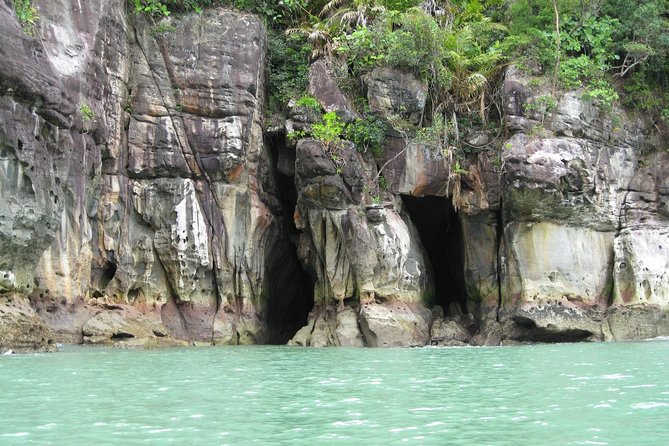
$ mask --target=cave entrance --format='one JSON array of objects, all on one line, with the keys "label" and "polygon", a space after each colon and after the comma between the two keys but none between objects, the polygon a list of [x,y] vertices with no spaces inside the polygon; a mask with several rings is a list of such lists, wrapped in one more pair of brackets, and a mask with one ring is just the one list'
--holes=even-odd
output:
[{"label": "cave entrance", "polygon": [[274,241],[273,258],[266,263],[265,278],[265,286],[268,291],[267,312],[268,344],[286,344],[298,330],[307,324],[308,316],[314,305],[313,289],[314,285],[311,277],[303,267],[297,255],[297,243],[301,231],[295,226],[294,215],[298,195],[294,176],[295,150],[288,147],[284,131],[265,135],[271,161],[273,180],[273,192],[280,206],[274,210],[282,219],[280,238]]},{"label": "cave entrance", "polygon": [[464,273],[464,247],[461,223],[449,197],[421,197],[403,196],[403,201],[410,217],[419,234],[422,243],[428,258],[434,283],[435,293],[432,303],[442,307],[446,315],[454,315],[467,312]]}]

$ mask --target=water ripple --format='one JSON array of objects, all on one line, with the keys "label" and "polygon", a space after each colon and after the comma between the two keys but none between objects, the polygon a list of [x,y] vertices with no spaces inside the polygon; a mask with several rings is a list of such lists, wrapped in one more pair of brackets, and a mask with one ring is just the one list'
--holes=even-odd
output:
[{"label": "water ripple", "polygon": [[422,445],[623,444],[669,444],[669,384],[666,379],[669,342],[532,346],[495,348],[358,350],[352,349],[302,349],[279,347],[245,347],[128,351],[70,347],[59,354],[0,357],[0,444],[49,443],[74,445],[142,443],[208,444],[305,445],[353,444],[357,445],[400,444]]}]

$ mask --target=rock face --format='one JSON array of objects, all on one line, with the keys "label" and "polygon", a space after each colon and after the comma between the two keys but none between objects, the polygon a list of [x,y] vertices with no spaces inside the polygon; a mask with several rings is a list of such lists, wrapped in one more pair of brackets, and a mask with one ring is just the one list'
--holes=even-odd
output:
[{"label": "rock face", "polygon": [[[307,346],[357,346],[486,345],[522,341],[619,340],[669,335],[669,154],[658,152],[648,156],[650,125],[618,108],[606,112],[574,90],[560,94],[554,107],[546,107],[548,92],[511,67],[502,86],[508,135],[460,131],[471,152],[456,163],[453,145],[414,139],[411,131],[422,123],[429,94],[423,82],[397,69],[379,68],[362,80],[371,110],[390,124],[379,159],[343,140],[329,145],[306,137],[291,146],[282,130],[263,128],[267,65],[266,31],[259,18],[217,7],[198,14],[173,15],[157,25],[128,12],[125,0],[80,2],[33,0],[41,19],[33,37],[23,32],[8,2],[0,2],[0,255],[0,350],[51,350],[57,342],[135,345],[285,343]],[[338,88],[332,65],[319,60],[311,66],[309,89],[323,107],[350,122],[358,116],[352,99]],[[320,118],[315,111],[294,108],[285,129],[306,129]]]},{"label": "rock face", "polygon": [[367,97],[371,110],[387,116],[396,115],[412,124],[417,125],[421,121],[427,98],[427,85],[410,74],[394,68],[376,68],[365,80],[367,91]]},{"label": "rock face", "polygon": [[27,298],[14,294],[0,296],[0,352],[4,353],[9,350],[19,353],[28,352],[37,352],[54,351],[56,347],[55,337],[53,332],[37,314],[31,306]]},{"label": "rock face", "polygon": [[614,283],[613,306],[608,322],[612,338],[617,340],[634,339],[664,335],[669,331],[669,316],[666,311],[669,306],[669,255],[666,250],[669,243],[669,153],[656,153],[636,172],[631,182],[624,200],[621,218],[621,228],[614,242],[614,258],[613,277]]},{"label": "rock face", "polygon": [[98,342],[119,339],[179,339],[214,342],[284,342],[305,322],[306,311],[293,316],[294,303],[310,297],[302,282],[293,280],[303,272],[288,236],[273,174],[273,162],[261,126],[265,87],[265,29],[258,18],[221,9],[174,18],[163,35],[140,17],[127,17],[125,1],[106,2],[35,2],[41,19],[37,39],[24,34],[9,7],[0,4],[0,30],[3,42],[0,58],[6,64],[0,74],[0,196],[0,269],[2,273],[0,292],[30,294],[35,308],[64,341]]},{"label": "rock face", "polygon": [[[296,213],[296,227],[301,230],[298,243],[299,257],[313,278],[315,307],[309,319],[311,341],[300,333],[295,342],[304,345],[346,345],[358,343],[354,339],[363,338],[366,345],[425,345],[429,335],[429,319],[423,315],[428,312],[424,306],[425,298],[431,294],[430,280],[420,241],[412,224],[402,209],[402,204],[389,194],[386,206],[366,206],[364,202],[373,181],[376,169],[372,158],[356,152],[350,145],[342,145],[336,149],[326,147],[321,141],[302,139],[296,147],[295,178],[298,193]],[[345,334],[343,343],[339,336],[334,336],[343,325],[350,325],[350,308],[355,308],[360,320],[359,335]],[[397,314],[391,315],[392,310],[397,304]]]},{"label": "rock face", "polygon": [[[666,253],[662,253],[662,245],[666,245],[666,198],[662,196],[667,178],[663,155],[657,155],[656,168],[637,170],[638,156],[644,144],[645,124],[620,110],[604,111],[591,102],[580,99],[577,92],[567,92],[558,101],[554,111],[546,112],[529,106],[542,98],[541,91],[531,92],[526,86],[527,79],[512,69],[507,75],[505,90],[507,101],[508,125],[518,131],[504,145],[502,187],[504,235],[501,254],[503,290],[500,314],[518,324],[523,337],[545,339],[548,334],[560,338],[622,339],[628,337],[617,328],[621,306],[643,305],[638,309],[643,315],[650,311],[662,320],[666,318],[667,304]],[[657,334],[665,333],[667,329],[666,322],[655,325]]]}]

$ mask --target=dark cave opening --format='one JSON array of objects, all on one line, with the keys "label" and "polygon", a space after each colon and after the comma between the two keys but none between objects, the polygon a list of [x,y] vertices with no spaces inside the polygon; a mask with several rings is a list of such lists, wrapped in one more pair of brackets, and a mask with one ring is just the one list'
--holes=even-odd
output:
[{"label": "dark cave opening", "polygon": [[510,338],[520,342],[560,343],[579,342],[587,341],[594,334],[590,331],[581,329],[558,329],[549,325],[548,327],[538,327],[535,321],[529,318],[522,316],[514,316],[512,319],[515,324],[516,329]]},{"label": "dark cave opening", "polygon": [[275,254],[265,269],[265,284],[268,291],[266,313],[266,321],[269,334],[268,342],[272,344],[286,344],[300,328],[307,324],[309,314],[313,307],[314,301],[313,292],[314,286],[311,276],[303,267],[297,255],[297,240],[301,232],[295,225],[294,214],[298,195],[294,180],[295,149],[287,147],[285,133],[279,132],[268,135],[266,141],[270,156],[274,182],[274,193],[281,205],[279,210],[282,220],[281,240],[277,240],[275,248],[271,251]]},{"label": "dark cave opening", "polygon": [[114,278],[116,274],[117,266],[115,262],[107,260],[98,270],[93,272],[94,278],[97,274],[98,279],[97,283],[99,284],[99,290],[104,290]]},{"label": "dark cave opening", "polygon": [[422,197],[402,196],[406,210],[418,232],[431,268],[435,294],[432,304],[442,306],[445,315],[454,315],[467,312],[464,272],[464,248],[462,228],[457,213],[452,205],[450,198],[428,196]]}]

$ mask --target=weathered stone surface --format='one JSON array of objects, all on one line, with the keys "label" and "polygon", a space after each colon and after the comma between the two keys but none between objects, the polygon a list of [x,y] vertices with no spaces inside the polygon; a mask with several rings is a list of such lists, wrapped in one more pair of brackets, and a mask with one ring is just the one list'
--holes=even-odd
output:
[{"label": "weathered stone surface", "polygon": [[[202,14],[175,14],[164,20],[174,31],[158,34],[146,18],[128,14],[125,0],[80,2],[33,0],[41,16],[33,38],[23,33],[8,2],[0,3],[0,251],[0,300],[14,295],[20,310],[1,307],[0,341],[23,348],[49,348],[53,341],[163,345],[171,337],[196,342],[239,344],[288,341],[301,345],[393,346],[426,345],[431,318],[424,305],[434,294],[434,274],[419,236],[400,195],[450,197],[461,225],[465,296],[444,304],[452,316],[463,308],[481,330],[470,338],[475,326],[443,317],[431,328],[437,343],[488,345],[533,341],[628,339],[666,334],[669,303],[669,154],[649,154],[651,124],[617,107],[609,111],[582,97],[582,91],[560,92],[549,108],[548,87],[530,83],[530,77],[510,67],[503,86],[507,141],[490,131],[460,130],[460,142],[471,150],[454,173],[451,146],[437,149],[411,140],[397,128],[388,129],[384,154],[378,160],[346,143],[326,147],[313,139],[288,144],[280,128],[306,129],[318,116],[294,106],[285,125],[270,131],[263,128],[266,85],[266,34],[260,19],[221,8],[209,8]],[[380,117],[411,129],[422,121],[428,88],[411,74],[380,67],[364,79],[370,107]],[[351,100],[336,85],[335,67],[319,61],[311,66],[310,91],[328,111],[336,111],[347,121],[357,116]],[[380,190],[376,169],[392,159],[382,172],[389,190]]]},{"label": "weathered stone surface", "polygon": [[614,305],[653,305],[669,309],[669,154],[656,152],[634,176],[624,202],[621,230],[615,240],[614,297]]},{"label": "weathered stone surface", "polygon": [[382,160],[382,164],[388,163],[382,173],[388,184],[388,190],[396,194],[403,194],[421,197],[426,195],[437,196],[447,196],[454,183],[451,182],[453,176],[451,172],[449,161],[440,148],[433,145],[408,140],[403,137],[390,137],[385,140]]},{"label": "weathered stone surface", "polygon": [[343,179],[337,172],[341,171],[341,167],[336,166],[326,148],[322,143],[316,140],[300,140],[297,145],[295,167],[296,185],[300,193],[299,198],[305,206],[322,207],[326,209],[339,210],[347,209],[353,202],[353,198]]},{"label": "weathered stone surface", "polygon": [[650,124],[629,114],[615,103],[611,111],[599,106],[597,102],[583,98],[583,90],[559,92],[556,98],[551,99],[551,87],[547,82],[540,86],[530,86],[532,77],[524,73],[515,66],[511,66],[506,73],[503,88],[506,113],[506,123],[510,131],[528,134],[543,133],[541,129],[548,130],[553,136],[580,139],[605,145],[636,147],[645,147],[648,142],[646,137]]},{"label": "weathered stone surface", "polygon": [[1,294],[0,299],[0,353],[4,353],[9,350],[19,353],[28,352],[56,351],[56,343],[54,334],[51,330],[32,308],[27,298],[14,294]]},{"label": "weathered stone surface", "polygon": [[655,305],[632,305],[628,306],[615,306],[608,312],[607,319],[607,326],[604,327],[606,339],[619,341],[623,340],[646,339],[661,336],[669,336],[669,311],[665,305],[663,308]]},{"label": "weathered stone surface", "polygon": [[599,232],[589,229],[542,223],[512,223],[507,226],[504,237],[503,293],[500,313],[503,317],[527,319],[540,328],[549,328],[553,331],[584,330],[593,333],[600,333],[599,325],[610,296],[612,282],[611,271],[613,260],[613,233]]},{"label": "weathered stone surface", "polygon": [[617,228],[619,214],[627,187],[632,178],[637,159],[634,148],[629,146],[616,146],[612,148],[587,141],[565,138],[533,139],[524,134],[517,134],[508,141],[504,156],[504,209],[507,220],[520,221],[553,221],[574,226],[585,227],[600,231],[613,231]]},{"label": "weathered stone surface", "polygon": [[467,311],[472,314],[480,314],[483,318],[487,315],[496,314],[499,304],[500,291],[498,258],[499,244],[497,229],[497,217],[495,213],[488,212],[473,216],[465,215],[461,217],[464,257],[464,276],[467,293]]},{"label": "weathered stone surface", "polygon": [[626,227],[615,239],[615,262],[614,273],[615,277],[614,304],[625,305],[647,304],[669,307],[669,257],[668,249],[669,245],[669,227],[665,225],[653,228],[649,225],[632,229]]},{"label": "weathered stone surface", "polygon": [[352,121],[357,115],[349,99],[342,92],[338,86],[332,73],[332,69],[324,59],[319,59],[310,66],[309,77],[309,93],[317,99],[326,112],[335,112],[346,122]]},{"label": "weathered stone surface", "polygon": [[[623,244],[622,239],[616,239],[620,224],[620,217],[634,174],[643,139],[640,135],[642,124],[617,109],[608,113],[581,98],[579,92],[568,92],[558,98],[554,111],[540,107],[545,91],[527,88],[528,79],[515,70],[510,70],[505,81],[507,124],[518,132],[505,143],[502,156],[503,168],[502,184],[504,232],[502,250],[502,280],[503,284],[501,316],[514,322],[522,333],[514,333],[513,327],[505,331],[508,338],[522,340],[551,340],[563,336],[563,340],[602,339],[601,325],[613,288],[614,247]],[[620,122],[615,126],[611,118],[617,113]]]},{"label": "weathered stone surface", "polygon": [[470,314],[468,317],[464,316],[459,316],[435,319],[430,330],[431,334],[430,344],[440,346],[462,346],[469,345],[472,337],[470,330],[475,324],[473,316]]},{"label": "weathered stone surface", "polygon": [[294,337],[290,340],[289,345],[317,347],[328,347],[332,346],[351,347],[364,347],[364,340],[359,328],[357,311],[350,307],[345,307],[337,310],[331,307],[317,305],[310,314],[308,324],[299,330]]},{"label": "weathered stone surface", "polygon": [[371,110],[387,117],[392,115],[399,116],[413,124],[418,124],[421,120],[427,99],[427,85],[419,80],[409,72],[393,68],[376,68],[364,79],[367,90],[368,102]]},{"label": "weathered stone surface", "polygon": [[180,344],[169,337],[166,327],[157,319],[148,317],[132,306],[120,306],[112,305],[98,309],[95,315],[84,324],[82,330],[84,343],[89,344],[142,347],[152,347],[176,345]]},{"label": "weathered stone surface", "polygon": [[533,306],[545,302],[561,303],[566,307],[576,306],[605,307],[609,295],[612,279],[610,274],[613,260],[613,233],[595,231],[590,229],[567,226],[543,223],[510,223],[505,230],[505,248],[506,274],[505,281],[506,289],[505,304]]},{"label": "weathered stone surface", "polygon": [[[430,294],[431,284],[417,233],[410,221],[397,210],[398,203],[390,204],[370,217],[365,206],[375,173],[375,167],[370,156],[357,153],[348,144],[328,149],[320,142],[312,140],[301,140],[298,144],[295,170],[298,193],[296,217],[296,226],[303,231],[298,241],[298,254],[306,270],[310,272],[314,286],[314,301],[317,306],[337,306],[341,311],[346,301],[366,304],[374,299],[398,301],[401,305],[411,304],[416,308],[422,308],[423,299]],[[303,329],[294,340],[298,344],[340,345],[342,340],[335,340],[338,326],[342,331],[342,313],[337,312],[328,319],[321,310],[310,317],[311,339],[306,336],[307,330]],[[418,338],[411,333],[402,333],[411,327],[398,324],[396,343],[406,342],[414,346]],[[372,341],[366,335],[377,336],[372,329],[363,332],[365,345],[373,346],[384,343],[385,331]],[[375,314],[362,315],[366,312],[362,308],[359,314],[374,326]],[[351,334],[346,336],[348,344],[358,345]],[[337,165],[338,160],[344,160],[341,166]]]},{"label": "weathered stone surface", "polygon": [[470,344],[474,346],[498,346],[501,344],[504,337],[501,325],[495,321],[487,320],[484,319],[478,333],[473,336],[470,341]]},{"label": "weathered stone surface", "polygon": [[300,218],[299,226],[307,230],[301,239],[302,260],[317,276],[316,283],[319,287],[315,293],[316,301],[330,302],[334,299],[340,302],[347,298],[379,295],[383,297],[398,296],[408,301],[419,302],[427,291],[427,281],[422,254],[412,225],[393,208],[385,209],[385,219],[380,222],[370,222],[360,201],[364,198],[362,194],[366,182],[370,183],[374,170],[362,156],[346,145],[338,149],[338,156],[346,160],[346,167],[338,170],[334,162],[327,154],[323,144],[313,140],[303,140],[298,143],[296,165],[296,183],[298,187],[298,210]]},{"label": "weathered stone surface", "polygon": [[362,305],[360,312],[360,326],[367,345],[371,347],[411,347],[428,345],[430,337],[431,312],[424,307],[409,304],[399,301],[390,301],[383,304],[375,303],[366,303]]},{"label": "weathered stone surface", "polygon": [[98,299],[93,299],[90,304],[85,302],[83,298],[69,300],[63,297],[44,292],[39,293],[35,292],[30,297],[30,303],[35,312],[46,324],[53,332],[54,339],[59,343],[70,344],[83,342],[83,325],[100,310],[93,303]]},{"label": "weathered stone surface", "polygon": [[477,154],[475,162],[468,162],[466,172],[460,173],[455,181],[460,181],[456,190],[454,185],[453,201],[458,210],[466,216],[474,216],[479,217],[483,214],[488,214],[489,218],[497,218],[496,212],[501,209],[502,188],[501,186],[502,160],[497,150],[492,150],[482,151]]},{"label": "weathered stone surface", "polygon": [[143,308],[158,308],[169,333],[185,340],[204,341],[223,338],[261,342],[288,338],[302,322],[302,317],[289,318],[290,303],[304,294],[300,266],[290,240],[274,177],[271,154],[265,145],[261,126],[265,87],[266,32],[259,18],[220,9],[166,19],[176,31],[162,34],[152,32],[152,25],[140,17],[127,18],[125,1],[76,3],[35,1],[41,17],[36,39],[23,34],[9,6],[0,5],[0,31],[2,38],[0,81],[0,204],[0,289],[30,294],[39,313],[58,333],[59,339],[81,341],[83,327],[92,314],[85,302],[95,299]]}]

